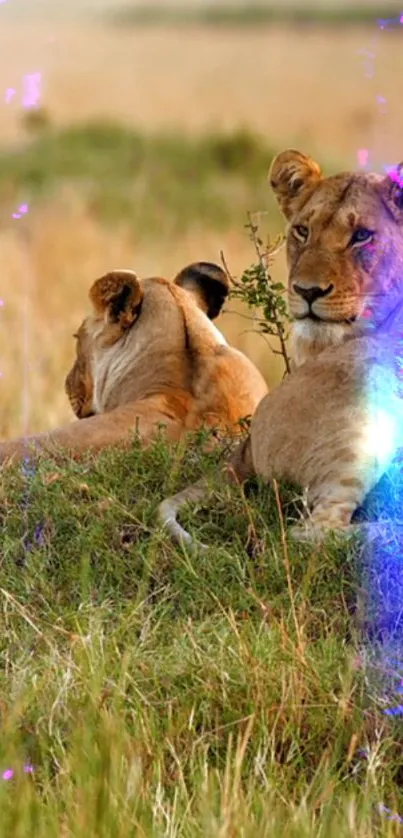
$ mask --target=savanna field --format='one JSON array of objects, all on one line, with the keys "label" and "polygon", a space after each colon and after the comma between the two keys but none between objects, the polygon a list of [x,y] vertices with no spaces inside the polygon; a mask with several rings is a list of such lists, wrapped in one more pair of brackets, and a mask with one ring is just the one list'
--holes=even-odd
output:
[{"label": "savanna field", "polygon": [[[111,452],[73,464],[61,458],[30,468],[3,468],[0,477],[0,776],[0,838],[123,838],[127,836],[229,838],[369,838],[402,834],[403,770],[399,685],[403,674],[392,659],[376,653],[383,626],[401,612],[396,587],[377,612],[376,587],[389,586],[357,540],[314,548],[287,540],[287,523],[302,506],[294,487],[255,487],[222,489],[215,476],[224,452],[206,452],[203,438],[195,437],[170,450],[161,439],[145,452],[134,442],[129,454]],[[0,148],[0,348],[1,438],[47,429],[73,418],[62,385],[75,355],[73,335],[88,309],[87,296],[91,281],[113,267],[131,267],[141,275],[174,276],[187,262],[224,259],[237,278],[257,258],[245,227],[250,212],[271,241],[284,229],[266,180],[272,156],[285,147],[296,147],[314,155],[328,172],[357,165],[357,150],[369,148],[373,168],[403,159],[400,79],[403,71],[402,32],[377,28],[375,17],[400,16],[397,4],[381,10],[374,5],[298,7],[224,5],[212,12],[191,3],[147,10],[105,2],[61,7],[12,1],[0,6],[1,143]],[[184,512],[183,524],[212,549],[196,557],[172,545],[154,523],[159,501],[203,474],[212,476],[209,506]],[[218,322],[228,340],[249,355],[273,387],[283,375],[282,361],[258,332],[258,314],[231,298]],[[26,75],[40,73],[38,107],[24,107]],[[286,281],[282,250],[271,265],[274,281]]]}]

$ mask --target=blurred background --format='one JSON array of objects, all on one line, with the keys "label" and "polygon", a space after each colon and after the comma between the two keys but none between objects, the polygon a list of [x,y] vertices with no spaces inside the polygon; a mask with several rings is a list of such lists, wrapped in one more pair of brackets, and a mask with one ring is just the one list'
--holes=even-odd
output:
[{"label": "blurred background", "polygon": [[[366,158],[371,169],[403,159],[403,30],[398,3],[292,0],[249,2],[190,0],[157,0],[157,4],[111,0],[0,0],[0,86],[1,108],[0,161],[0,391],[1,395],[0,436],[5,437],[47,428],[72,418],[62,385],[75,354],[72,335],[88,310],[87,293],[93,280],[110,268],[131,267],[141,275],[159,274],[170,278],[189,261],[203,259],[219,261],[222,250],[233,275],[240,276],[256,257],[245,226],[248,212],[257,213],[263,235],[274,238],[284,227],[267,185],[267,170],[274,154],[291,145],[314,155],[330,174],[339,168],[356,167]],[[255,360],[271,385],[279,379],[281,366],[256,331],[251,314],[232,301],[219,324],[229,340]],[[273,276],[285,281],[283,252],[273,266]]]}]

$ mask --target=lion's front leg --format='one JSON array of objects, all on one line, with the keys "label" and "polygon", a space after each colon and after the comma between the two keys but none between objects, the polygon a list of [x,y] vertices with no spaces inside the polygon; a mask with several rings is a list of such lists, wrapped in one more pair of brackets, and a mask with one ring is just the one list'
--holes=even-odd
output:
[{"label": "lion's front leg", "polygon": [[336,480],[329,484],[325,479],[320,484],[315,486],[314,497],[308,490],[307,497],[307,505],[310,510],[303,522],[291,528],[291,535],[294,540],[321,543],[332,531],[339,536],[348,536],[362,530],[361,524],[352,524],[353,515],[363,503],[369,491],[376,483],[380,476],[377,469],[368,468],[363,470],[358,467],[354,470],[354,461],[351,469],[347,470]]}]

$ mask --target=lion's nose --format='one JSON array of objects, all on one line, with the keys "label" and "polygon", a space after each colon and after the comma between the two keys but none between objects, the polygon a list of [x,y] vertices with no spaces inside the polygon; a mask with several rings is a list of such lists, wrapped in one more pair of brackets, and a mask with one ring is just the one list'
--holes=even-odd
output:
[{"label": "lion's nose", "polygon": [[331,284],[326,288],[324,289],[317,286],[310,287],[306,287],[294,284],[293,289],[294,287],[295,292],[301,296],[310,305],[318,299],[325,297],[330,294],[334,286]]}]

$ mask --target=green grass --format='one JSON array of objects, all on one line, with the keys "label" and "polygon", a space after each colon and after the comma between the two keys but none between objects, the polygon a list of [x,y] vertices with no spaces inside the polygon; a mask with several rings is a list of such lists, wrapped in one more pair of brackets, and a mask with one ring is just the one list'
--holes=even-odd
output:
[{"label": "green grass", "polygon": [[[399,824],[378,812],[378,803],[403,814],[400,718],[386,717],[382,712],[395,702],[396,673],[381,670],[363,643],[371,624],[383,628],[374,603],[364,601],[363,587],[374,573],[357,545],[331,543],[319,549],[282,543],[279,515],[271,487],[256,486],[243,495],[238,488],[222,488],[214,478],[220,452],[203,453],[201,438],[170,450],[161,440],[144,452],[135,443],[128,454],[112,452],[80,464],[43,462],[28,473],[18,468],[1,471],[0,482],[0,838],[102,838],[130,836],[232,838],[346,838],[399,835]],[[51,197],[65,181],[83,190],[95,215],[118,220],[126,214],[147,233],[167,219],[181,230],[188,225],[243,223],[246,210],[268,205],[270,193],[264,176],[273,153],[261,140],[245,133],[192,140],[185,137],[142,135],[118,126],[96,124],[55,131],[44,122],[26,148],[0,154],[0,199],[14,192],[23,199]],[[212,501],[205,509],[184,511],[183,523],[212,548],[207,554],[191,557],[171,543],[155,526],[155,509],[162,498],[202,475],[212,474]],[[294,490],[281,488],[284,521],[296,513]],[[389,623],[401,604],[395,588],[387,605]],[[7,768],[16,772],[12,780],[1,780]],[[35,767],[32,776],[22,770],[28,762]]]},{"label": "green grass", "polygon": [[[170,450],[161,440],[144,452],[134,443],[128,454],[110,452],[80,464],[43,462],[28,473],[19,467],[1,472],[0,683],[0,772],[12,767],[17,772],[13,781],[0,781],[0,837],[95,838],[129,836],[205,836],[209,838],[289,838],[399,835],[399,825],[378,813],[378,803],[403,812],[400,721],[381,714],[387,703],[385,682],[372,678],[369,665],[354,665],[362,643],[357,597],[363,570],[359,548],[331,543],[321,550],[289,544],[289,573],[272,488],[258,486],[243,496],[238,488],[221,489],[214,477],[220,454],[202,452],[202,437]],[[212,475],[212,502],[201,511],[187,511],[182,520],[202,540],[213,545],[208,554],[191,557],[171,543],[155,526],[155,509],[160,499],[203,474]],[[295,510],[292,489],[281,489],[285,521]],[[23,764],[34,764],[33,776],[23,774]]]},{"label": "green grass", "polygon": [[375,25],[378,20],[393,19],[396,26],[401,10],[396,4],[380,5],[329,4],[301,3],[292,4],[279,2],[266,4],[253,2],[248,4],[224,5],[218,4],[178,6],[172,5],[163,6],[155,4],[133,6],[129,4],[110,14],[109,18],[118,24],[129,25],[187,25],[191,24],[228,27],[233,26],[244,28],[272,24],[303,25]]},{"label": "green grass", "polygon": [[3,150],[0,154],[0,201],[9,201],[12,195],[25,200],[57,194],[64,183],[75,184],[84,193],[93,214],[109,222],[129,217],[135,230],[151,234],[161,229],[161,224],[169,224],[173,235],[195,225],[224,229],[233,224],[244,224],[247,210],[264,209],[272,202],[266,176],[274,151],[259,138],[243,129],[231,134],[211,134],[197,138],[171,134],[147,135],[112,123],[94,123],[57,130],[48,127],[45,119],[39,122],[40,131],[18,150]]}]

